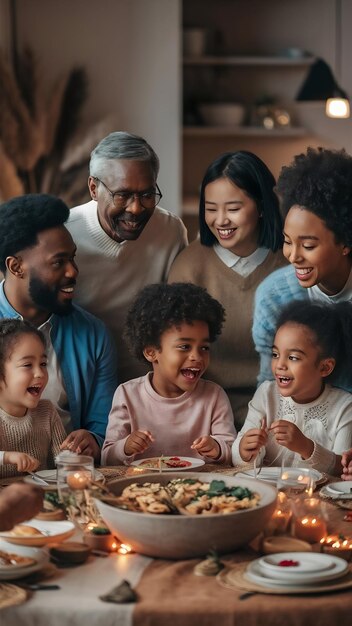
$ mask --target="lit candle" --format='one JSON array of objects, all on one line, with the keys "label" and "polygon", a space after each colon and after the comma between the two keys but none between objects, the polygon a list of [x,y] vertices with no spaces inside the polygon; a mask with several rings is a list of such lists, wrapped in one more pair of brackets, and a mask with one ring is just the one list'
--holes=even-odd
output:
[{"label": "lit candle", "polygon": [[306,541],[310,543],[316,543],[321,541],[326,535],[327,530],[325,521],[320,518],[313,515],[307,515],[301,518],[296,518],[294,524],[294,534],[296,538]]},{"label": "lit candle", "polygon": [[122,542],[120,546],[117,551],[117,552],[122,555],[125,555],[132,552],[132,548],[130,545],[123,543]]},{"label": "lit candle", "polygon": [[74,490],[83,490],[89,487],[91,482],[91,473],[87,471],[78,471],[68,474],[66,480],[69,487]]},{"label": "lit candle", "polygon": [[264,533],[266,536],[271,535],[283,534],[287,531],[288,527],[292,514],[290,503],[285,493],[279,491],[277,499],[277,507],[267,525],[265,526]]},{"label": "lit candle", "polygon": [[352,540],[344,537],[343,535],[330,535],[321,540],[321,548],[324,553],[333,555],[341,557],[348,561],[350,561],[352,554]]}]

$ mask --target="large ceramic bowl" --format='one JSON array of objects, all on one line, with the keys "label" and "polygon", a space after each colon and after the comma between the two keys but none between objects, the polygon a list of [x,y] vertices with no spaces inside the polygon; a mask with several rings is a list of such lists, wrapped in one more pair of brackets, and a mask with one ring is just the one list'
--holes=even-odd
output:
[{"label": "large ceramic bowl", "polygon": [[121,541],[130,545],[134,551],[148,556],[174,559],[181,558],[190,558],[205,555],[213,548],[220,553],[230,552],[247,543],[257,535],[273,513],[276,504],[277,490],[271,485],[252,479],[208,473],[175,473],[162,474],[146,474],[117,480],[109,483],[109,488],[115,495],[119,495],[127,485],[132,483],[159,482],[163,484],[175,478],[195,478],[207,482],[221,479],[229,486],[242,486],[260,494],[261,499],[257,507],[224,515],[196,515],[192,516],[174,515],[157,515],[121,510],[96,499],[97,506],[105,522],[110,529]]}]

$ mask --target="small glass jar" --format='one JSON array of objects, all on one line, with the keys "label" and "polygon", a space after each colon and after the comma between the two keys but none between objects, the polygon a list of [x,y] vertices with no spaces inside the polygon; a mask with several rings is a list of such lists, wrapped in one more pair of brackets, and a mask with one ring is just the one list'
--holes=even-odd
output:
[{"label": "small glass jar", "polygon": [[83,528],[91,521],[93,504],[90,494],[90,490],[91,484],[94,479],[94,461],[93,457],[80,455],[67,451],[63,451],[56,457],[57,475],[57,483],[59,498],[63,502],[68,518],[75,523],[78,527]]},{"label": "small glass jar", "polygon": [[307,498],[297,498],[293,503],[293,510],[294,514],[293,523],[293,533],[296,538],[312,543],[318,543],[327,536],[327,525],[324,517],[319,498],[309,497]]}]

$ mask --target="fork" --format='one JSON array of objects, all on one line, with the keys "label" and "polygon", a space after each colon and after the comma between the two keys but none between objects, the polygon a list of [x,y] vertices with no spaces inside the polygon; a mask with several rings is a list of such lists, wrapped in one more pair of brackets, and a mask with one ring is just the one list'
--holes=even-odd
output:
[{"label": "fork", "polygon": [[[262,449],[262,445],[253,461],[253,476],[255,480],[260,473],[262,469],[263,465],[263,461],[262,460],[258,471],[257,462],[258,456],[259,456]],[[266,424],[266,420],[264,416],[261,419],[259,428],[262,430]]]},{"label": "fork", "polygon": [[42,485],[49,486],[50,486],[49,483],[42,478],[38,476],[33,472],[27,471],[27,473],[31,476],[34,481]]}]

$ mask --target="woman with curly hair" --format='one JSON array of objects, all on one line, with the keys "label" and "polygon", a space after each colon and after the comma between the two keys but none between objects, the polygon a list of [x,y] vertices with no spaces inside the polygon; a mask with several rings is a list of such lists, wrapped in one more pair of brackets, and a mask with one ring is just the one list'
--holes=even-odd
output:
[{"label": "woman with curly hair", "polygon": [[134,379],[120,385],[115,392],[102,453],[102,464],[129,463],[136,459],[166,455],[184,455],[203,459],[209,462],[229,463],[231,458],[231,447],[236,435],[231,407],[223,389],[216,384],[201,378],[208,366],[210,345],[220,333],[224,317],[224,308],[201,287],[185,283],[176,283],[170,285],[156,284],[145,287],[138,295],[128,313],[126,325],[126,334],[132,351],[137,358],[148,361],[153,369],[146,376]]},{"label": "woman with curly hair", "polygon": [[200,190],[199,217],[200,237],[178,255],[171,268],[167,282],[189,281],[204,288],[226,308],[226,319],[221,337],[215,345],[207,377],[222,386],[228,394],[233,409],[236,427],[241,427],[247,412],[247,406],[255,391],[259,362],[251,337],[254,296],[257,287],[269,274],[286,264],[282,251],[282,222],[278,200],[274,192],[275,179],[263,161],[253,153],[246,151],[235,151],[222,154],[211,163],[205,173]]},{"label": "woman with curly hair", "polygon": [[[265,279],[256,291],[253,331],[253,336],[256,348],[260,355],[261,366],[258,383],[272,379],[270,364],[271,363],[273,342],[277,320],[282,308],[293,300],[301,300],[303,307],[305,302],[320,302],[332,304],[343,301],[352,301],[352,157],[343,150],[335,151],[320,148],[316,149],[308,148],[307,153],[296,156],[291,165],[283,168],[278,180],[277,188],[284,217],[284,240],[283,251],[290,264],[287,268],[281,268]],[[352,379],[346,367],[336,385],[352,392]]]}]

